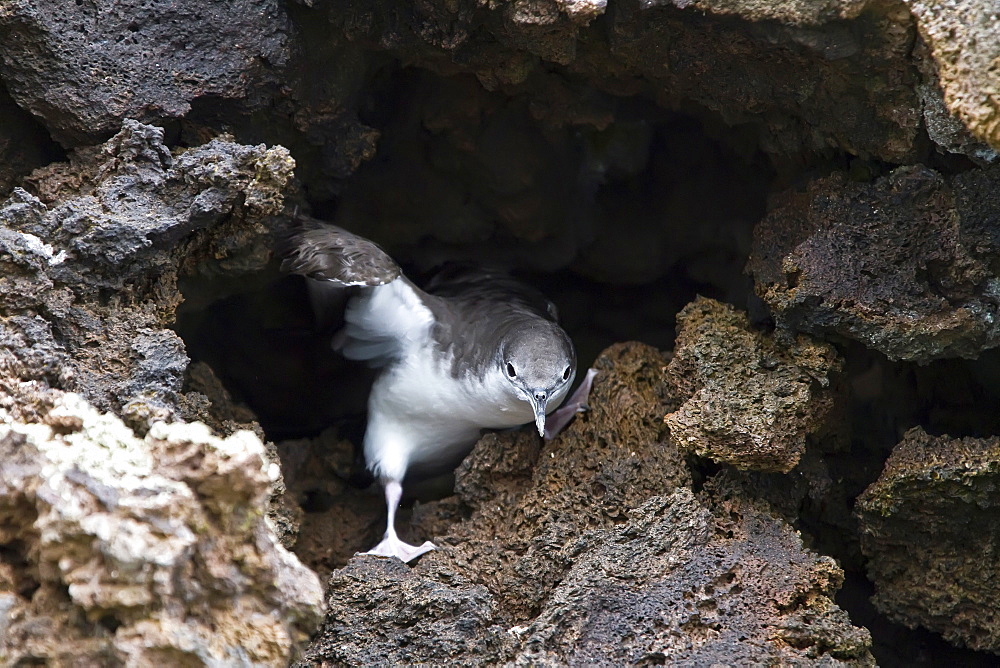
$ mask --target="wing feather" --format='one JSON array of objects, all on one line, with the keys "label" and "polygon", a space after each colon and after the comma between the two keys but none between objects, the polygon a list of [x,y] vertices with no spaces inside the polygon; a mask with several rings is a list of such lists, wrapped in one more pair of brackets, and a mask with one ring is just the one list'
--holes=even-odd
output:
[{"label": "wing feather", "polygon": [[398,278],[402,273],[397,263],[376,244],[339,227],[310,218],[300,217],[296,228],[286,242],[285,257],[281,266],[283,271],[303,275],[316,280],[328,281],[340,287],[369,286],[384,285]]},{"label": "wing feather", "polygon": [[311,218],[300,218],[299,227],[287,241],[282,270],[306,276],[313,308],[319,321],[329,321],[329,311],[336,309],[347,295],[343,328],[333,337],[333,346],[349,359],[364,361],[374,367],[381,367],[403,356],[413,345],[421,345],[428,340],[435,319],[426,302],[434,299],[414,286],[402,273],[397,263],[374,243],[340,228]]}]

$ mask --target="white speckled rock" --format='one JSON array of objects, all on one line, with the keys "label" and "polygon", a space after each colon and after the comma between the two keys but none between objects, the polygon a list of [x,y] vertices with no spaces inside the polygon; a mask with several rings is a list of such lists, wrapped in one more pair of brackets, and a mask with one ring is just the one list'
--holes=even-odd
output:
[{"label": "white speckled rock", "polygon": [[0,410],[0,543],[11,548],[0,556],[0,591],[5,590],[0,623],[0,663],[15,662],[24,657],[141,666],[181,662],[187,665],[286,665],[322,616],[322,589],[316,575],[280,546],[265,518],[265,508],[278,468],[266,460],[263,443],[250,432],[238,432],[222,440],[201,424],[155,424],[142,440],[115,416],[100,413],[76,394],[51,393],[52,403],[41,424],[19,424]]}]

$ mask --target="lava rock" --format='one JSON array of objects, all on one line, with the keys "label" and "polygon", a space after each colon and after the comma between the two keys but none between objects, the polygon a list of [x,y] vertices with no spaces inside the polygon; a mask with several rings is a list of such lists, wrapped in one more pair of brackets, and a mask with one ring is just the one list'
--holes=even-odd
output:
[{"label": "lava rock", "polygon": [[751,328],[746,314],[714,300],[699,297],[678,314],[678,333],[674,353],[668,371],[677,396],[686,397],[679,409],[663,418],[670,428],[671,439],[681,449],[747,470],[788,472],[795,467],[805,450],[809,437],[823,431],[834,404],[831,377],[843,365],[833,346],[801,336],[789,347]]},{"label": "lava rock", "polygon": [[523,630],[523,648],[514,662],[518,665],[678,665],[799,664],[807,662],[833,666],[873,666],[868,631],[851,626],[847,614],[830,599],[843,582],[843,574],[832,558],[821,557],[804,549],[796,533],[766,510],[744,500],[721,503],[713,510],[699,503],[686,487],[667,497],[653,497],[631,513],[628,522],[587,537],[573,567],[548,600],[542,613]]},{"label": "lava rock", "polygon": [[844,577],[832,559],[806,551],[795,531],[764,504],[735,493],[692,494],[692,477],[683,456],[669,438],[661,415],[680,404],[669,381],[668,358],[648,346],[634,343],[611,346],[593,365],[598,371],[589,406],[557,439],[544,444],[529,430],[486,435],[456,472],[456,497],[420,505],[409,528],[418,536],[434,535],[438,548],[411,567],[373,556],[358,556],[330,577],[327,620],[307,658],[314,663],[416,662],[473,664],[550,665],[695,662],[815,662],[825,665],[872,665],[868,631],[854,627],[830,598]]},{"label": "lava rock", "polygon": [[963,155],[983,167],[997,161],[1000,155],[997,150],[975,136],[962,120],[948,108],[941,85],[936,62],[931,56],[925,42],[921,40],[915,47],[914,52],[923,80],[917,89],[923,103],[924,123],[929,137],[940,150],[950,153]]},{"label": "lava rock", "polygon": [[397,559],[386,560],[361,557],[352,560],[348,566],[333,573],[326,587],[329,612],[321,637],[311,645],[300,666],[334,663],[340,665],[392,665],[432,663],[493,665],[510,654],[515,639],[507,630],[502,613],[487,588],[470,581],[446,565],[432,565],[418,574]]},{"label": "lava rock", "polygon": [[[214,286],[260,272],[268,263],[275,234],[274,216],[282,212],[294,164],[284,148],[246,147],[220,138],[173,156],[163,143],[163,129],[130,121],[107,143],[75,152],[68,163],[54,163],[33,173],[26,183],[35,193],[19,188],[0,207],[0,303],[4,304],[0,330],[20,343],[7,352],[17,360],[21,378],[43,380],[53,387],[79,392],[101,409],[121,411],[135,427],[172,416],[196,419],[205,416],[205,397],[183,394],[183,375],[189,361],[182,340],[170,328],[182,298],[177,281],[190,277],[214,277]],[[194,303],[213,296],[190,289],[186,297]]]},{"label": "lava rock", "polygon": [[42,421],[26,425],[0,409],[0,538],[6,547],[0,554],[0,586],[5,613],[0,624],[0,654],[11,663],[41,661],[94,665],[157,665],[167,658],[203,664],[246,664],[283,666],[304,644],[322,615],[322,592],[317,576],[281,547],[262,513],[279,472],[266,458],[262,442],[250,432],[238,432],[224,440],[214,437],[203,424],[155,424],[141,440],[115,416],[98,412],[77,395],[39,388],[34,399],[44,406]]},{"label": "lava rock", "polygon": [[934,61],[947,108],[965,123],[972,134],[995,150],[1000,150],[1000,111],[996,101],[1000,93],[993,69],[1000,54],[1000,30],[996,22],[996,8],[987,3],[974,2],[953,4],[935,2],[931,0],[915,0],[906,3],[916,19],[920,33]]},{"label": "lava rock", "polygon": [[753,124],[766,151],[784,154],[836,146],[851,153],[896,162],[911,160],[916,156],[922,108],[915,87],[919,80],[911,56],[916,27],[905,5],[874,5],[855,1],[802,3],[662,2],[562,2],[534,0],[496,6],[473,2],[434,2],[402,7],[390,0],[344,9],[339,3],[319,1],[307,3],[326,14],[336,33],[373,51],[384,51],[442,74],[473,73],[486,89],[528,93],[534,112],[553,125],[607,126],[609,107],[596,96],[568,103],[565,91],[581,82],[615,96],[644,95],[666,107],[720,113],[728,125]]},{"label": "lava rock", "polygon": [[951,643],[1000,654],[1000,613],[995,605],[1000,596],[1000,574],[995,556],[1000,549],[1000,438],[955,438],[929,435],[919,427],[909,430],[893,451],[880,477],[858,498],[856,512],[860,524],[861,547],[868,559],[868,576],[876,585],[875,606],[892,619],[913,628],[920,625],[941,634]]},{"label": "lava rock", "polygon": [[290,26],[282,4],[274,0],[243,0],[227,3],[180,4],[166,0],[137,0],[70,3],[49,0],[42,2],[8,2],[0,16],[0,58],[4,65],[3,78],[17,103],[42,120],[52,136],[68,148],[108,139],[128,118],[157,123],[186,116],[198,99],[236,99],[249,109],[265,107],[272,99],[265,91],[275,88],[290,54]]},{"label": "lava rock", "polygon": [[923,362],[946,357],[974,358],[982,351],[1000,344],[1000,282],[992,265],[1000,243],[993,221],[1000,204],[1000,168],[973,170],[946,178],[924,166],[901,167],[870,184],[852,182],[840,173],[811,182],[805,192],[787,192],[777,198],[769,215],[755,228],[753,253],[747,267],[754,276],[756,293],[770,305],[779,328],[822,335],[835,334],[855,340],[892,358]]}]

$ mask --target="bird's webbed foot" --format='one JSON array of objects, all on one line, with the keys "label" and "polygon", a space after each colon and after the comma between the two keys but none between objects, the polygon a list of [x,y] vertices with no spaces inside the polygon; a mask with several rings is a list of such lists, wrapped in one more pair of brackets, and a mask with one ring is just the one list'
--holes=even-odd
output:
[{"label": "bird's webbed foot", "polygon": [[545,425],[544,436],[545,440],[550,440],[556,437],[572,420],[577,413],[585,412],[588,408],[587,404],[592,387],[593,381],[598,372],[592,368],[587,371],[584,378],[578,387],[562,406],[547,416]]},{"label": "bird's webbed foot", "polygon": [[399,558],[402,562],[407,563],[428,552],[437,549],[436,545],[429,541],[425,541],[422,545],[416,546],[404,542],[395,535],[386,535],[380,543],[369,551],[360,554],[371,555],[390,558],[391,557]]}]

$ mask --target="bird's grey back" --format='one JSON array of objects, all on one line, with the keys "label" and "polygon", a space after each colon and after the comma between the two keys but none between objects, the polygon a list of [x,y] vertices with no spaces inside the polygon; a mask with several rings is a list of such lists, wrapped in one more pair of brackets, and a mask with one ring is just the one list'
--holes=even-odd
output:
[{"label": "bird's grey back", "polygon": [[538,291],[499,270],[457,266],[448,266],[427,283],[428,307],[435,313],[436,323],[432,333],[439,348],[453,355],[452,375],[456,377],[469,373],[481,376],[493,366],[496,355],[504,340],[517,333],[533,333],[543,340],[572,351],[572,345],[568,337],[558,325],[556,307]]}]

